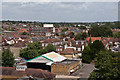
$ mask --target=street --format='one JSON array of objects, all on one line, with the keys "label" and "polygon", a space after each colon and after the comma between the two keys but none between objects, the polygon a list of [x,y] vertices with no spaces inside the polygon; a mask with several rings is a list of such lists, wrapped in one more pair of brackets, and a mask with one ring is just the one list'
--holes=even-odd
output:
[{"label": "street", "polygon": [[78,76],[82,79],[87,80],[87,79],[92,71],[95,69],[94,64],[84,64],[83,62],[83,67],[80,69],[79,69],[75,72],[70,75],[73,76]]}]

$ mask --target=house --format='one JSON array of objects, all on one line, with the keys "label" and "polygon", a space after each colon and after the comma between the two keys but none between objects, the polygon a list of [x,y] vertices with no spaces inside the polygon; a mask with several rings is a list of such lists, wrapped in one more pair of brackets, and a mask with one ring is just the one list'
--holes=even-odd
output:
[{"label": "house", "polygon": [[64,49],[64,45],[57,45],[56,48],[56,50],[60,55],[61,53]]},{"label": "house", "polygon": [[44,24],[43,27],[37,26],[39,27],[30,27],[29,31],[31,35],[35,35],[44,36],[51,36],[55,31],[55,26],[54,28],[53,24]]},{"label": "house", "polygon": [[[24,71],[21,70],[21,71],[20,70],[21,68],[16,69],[15,67],[0,67],[0,71],[2,69],[2,78],[6,80],[10,80],[11,77],[11,80],[16,80],[22,77],[28,76],[27,77],[32,77],[33,79],[35,79],[35,80],[41,80],[41,77],[42,79],[51,80],[51,79],[54,79],[56,75],[49,72],[48,72],[41,69],[32,69],[32,68],[27,68]],[[14,78],[16,78],[14,79]],[[24,67],[23,67],[24,68]],[[12,78],[13,78],[13,79]],[[37,78],[37,79],[36,78]]]},{"label": "house", "polygon": [[64,44],[62,43],[64,42],[60,39],[54,38],[50,38],[52,39],[46,39],[42,41],[41,42],[43,47],[45,47],[49,44],[53,44],[55,46]]},{"label": "house", "polygon": [[76,48],[70,47],[69,48],[65,48],[61,53],[61,55],[69,59],[77,59],[79,57],[78,54],[78,52],[74,49]]},{"label": "house", "polygon": [[108,37],[103,37],[102,40],[103,43],[107,49],[112,51],[115,52],[119,52],[120,40],[120,38],[116,38],[110,37],[106,38]]}]

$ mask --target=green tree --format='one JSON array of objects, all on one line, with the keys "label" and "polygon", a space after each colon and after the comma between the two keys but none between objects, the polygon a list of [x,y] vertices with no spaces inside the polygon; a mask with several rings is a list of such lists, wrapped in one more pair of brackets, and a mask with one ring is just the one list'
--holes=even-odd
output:
[{"label": "green tree", "polygon": [[73,38],[74,36],[74,32],[70,32],[69,36],[70,34],[70,38]]},{"label": "green tree", "polygon": [[2,55],[2,66],[7,67],[12,67],[14,65],[15,61],[14,60],[13,54],[8,48],[7,50],[3,50]]},{"label": "green tree", "polygon": [[23,32],[21,35],[29,35],[27,32]]},{"label": "green tree", "polygon": [[88,46],[86,46],[82,53],[82,62],[86,63],[90,63],[92,60],[91,55],[90,51],[91,53],[90,47]]},{"label": "green tree", "polygon": [[97,57],[95,59],[95,66],[97,69],[98,70],[94,70],[90,75],[89,80],[119,80],[120,78],[119,74],[120,76],[120,53],[116,53],[109,51],[101,51],[98,55],[97,53]]},{"label": "green tree", "polygon": [[118,31],[113,34],[114,38],[120,38],[120,31]]},{"label": "green tree", "polygon": [[105,50],[105,46],[104,45],[101,41],[97,40],[93,42],[94,43],[89,44],[90,50],[91,48],[91,53],[92,59],[94,59],[96,54],[98,54],[101,50]]},{"label": "green tree", "polygon": [[57,34],[56,32],[56,36],[59,36],[58,32]]},{"label": "green tree", "polygon": [[38,53],[38,51],[34,49],[32,49],[24,48],[24,49],[20,51],[20,57],[22,57],[28,60],[33,58],[39,56]]},{"label": "green tree", "polygon": [[40,55],[42,55],[41,50],[42,52],[43,47],[42,47],[40,42],[34,42],[36,43],[31,43],[27,45],[27,47],[20,51],[20,57],[22,57],[29,60],[30,59],[31,59]]},{"label": "green tree", "polygon": [[67,28],[66,28],[61,31],[64,32],[65,32],[69,29]]},{"label": "green tree", "polygon": [[100,29],[99,31],[100,28],[96,26],[94,26],[90,31],[89,29],[88,34],[95,37],[101,36],[100,33]]},{"label": "green tree", "polygon": [[113,35],[111,28],[107,26],[95,26],[90,30],[89,30],[88,34],[94,37],[110,37],[108,36],[112,37]]},{"label": "green tree", "polygon": [[63,32],[61,35],[62,37],[66,37],[66,36]]},{"label": "green tree", "polygon": [[54,45],[50,44],[49,44],[45,47],[45,51],[46,50],[49,52],[55,51],[56,53],[56,47]]},{"label": "green tree", "polygon": [[92,43],[89,43],[88,46],[86,46],[84,50],[82,52],[82,61],[85,63],[90,63],[93,59],[94,61],[94,59],[99,52],[105,50],[105,47],[101,41],[97,40]]},{"label": "green tree", "polygon": [[88,34],[85,32],[81,32],[83,33],[79,33],[75,36],[75,40],[83,40],[88,37]]}]

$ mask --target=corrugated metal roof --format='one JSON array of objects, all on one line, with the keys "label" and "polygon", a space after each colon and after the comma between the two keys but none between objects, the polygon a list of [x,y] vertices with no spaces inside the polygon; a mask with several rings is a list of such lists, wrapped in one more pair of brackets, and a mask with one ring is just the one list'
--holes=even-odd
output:
[{"label": "corrugated metal roof", "polygon": [[47,53],[43,55],[39,56],[27,61],[28,62],[42,63],[56,62],[60,62],[68,58],[65,58],[67,57],[62,56],[57,53],[53,52],[49,52],[51,53]]},{"label": "corrugated metal roof", "polygon": [[47,53],[42,56],[44,56],[54,61],[55,62],[60,62],[68,58],[65,58],[67,57],[62,56],[57,53],[53,52],[49,52],[51,53]]}]

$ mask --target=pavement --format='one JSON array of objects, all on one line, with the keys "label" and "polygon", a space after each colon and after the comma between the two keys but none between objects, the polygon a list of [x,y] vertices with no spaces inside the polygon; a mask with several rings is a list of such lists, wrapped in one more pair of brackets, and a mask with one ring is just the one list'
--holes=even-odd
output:
[{"label": "pavement", "polygon": [[56,79],[54,80],[77,80],[81,77],[77,76],[73,76],[63,75],[56,75]]},{"label": "pavement", "polygon": [[95,69],[94,64],[84,64],[83,62],[83,67],[79,69],[75,72],[70,75],[73,76],[78,76],[82,79],[79,80],[87,80],[91,72]]}]

